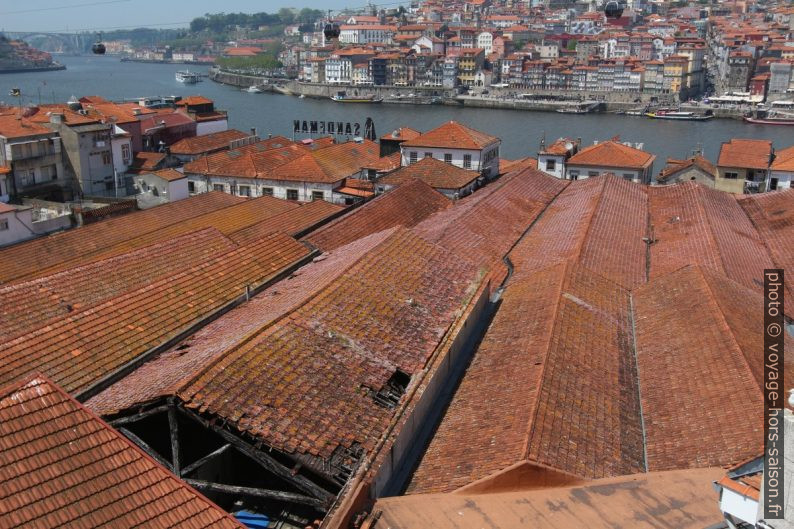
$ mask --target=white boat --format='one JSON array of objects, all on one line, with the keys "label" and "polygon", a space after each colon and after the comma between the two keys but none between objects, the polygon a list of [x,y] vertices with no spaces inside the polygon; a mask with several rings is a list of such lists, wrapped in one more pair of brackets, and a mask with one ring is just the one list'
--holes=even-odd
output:
[{"label": "white boat", "polygon": [[249,86],[247,89],[243,90],[249,93],[262,93],[262,89],[255,85],[251,85],[253,86]]},{"label": "white boat", "polygon": [[305,94],[300,94],[298,97],[302,99],[306,97]]},{"label": "white boat", "polygon": [[183,71],[177,71],[175,75],[176,80],[182,83],[187,84],[195,84],[201,81],[201,77],[199,73],[190,72],[188,69]]}]

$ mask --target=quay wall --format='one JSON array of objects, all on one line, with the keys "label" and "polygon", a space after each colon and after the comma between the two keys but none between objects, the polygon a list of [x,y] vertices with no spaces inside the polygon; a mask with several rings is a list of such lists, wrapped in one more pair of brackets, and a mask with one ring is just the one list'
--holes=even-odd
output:
[{"label": "quay wall", "polygon": [[[372,95],[386,99],[383,103],[390,103],[389,98],[394,94],[405,96],[413,94],[421,98],[442,97],[445,105],[466,107],[540,111],[553,111],[565,105],[566,101],[547,101],[512,99],[506,96],[512,93],[523,93],[520,88],[498,89],[488,88],[489,94],[485,96],[457,95],[454,90],[440,87],[403,86],[375,86],[335,85],[301,82],[294,80],[276,79],[242,74],[213,69],[210,72],[210,80],[224,84],[245,88],[254,85],[260,86],[266,91],[278,92],[289,95],[326,99],[340,91],[345,91],[351,95]],[[607,112],[617,112],[641,108],[650,103],[666,106],[675,106],[679,104],[675,94],[639,94],[627,92],[579,92],[566,94],[570,96],[569,102],[584,100],[600,103],[596,111]],[[683,104],[680,109],[701,112],[707,109],[711,110],[716,118],[741,119],[746,109],[728,108],[713,108],[702,106],[691,106]],[[531,93],[541,96],[559,96],[561,92],[532,90]],[[411,101],[395,100],[392,102],[405,104]]]}]

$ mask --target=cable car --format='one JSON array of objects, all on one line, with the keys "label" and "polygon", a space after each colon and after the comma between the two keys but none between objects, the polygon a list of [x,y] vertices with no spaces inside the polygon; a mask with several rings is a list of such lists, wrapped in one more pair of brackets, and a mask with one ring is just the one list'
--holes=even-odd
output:
[{"label": "cable car", "polygon": [[622,4],[615,0],[608,0],[604,7],[604,11],[605,15],[609,18],[619,18],[622,16],[624,8]]},{"label": "cable car", "polygon": [[329,21],[324,28],[324,35],[327,40],[331,40],[338,39],[340,32],[340,28],[338,24]]},{"label": "cable car", "polygon": [[98,55],[104,55],[106,51],[106,47],[105,46],[102,42],[101,34],[100,34],[97,41],[92,45],[92,53]]}]

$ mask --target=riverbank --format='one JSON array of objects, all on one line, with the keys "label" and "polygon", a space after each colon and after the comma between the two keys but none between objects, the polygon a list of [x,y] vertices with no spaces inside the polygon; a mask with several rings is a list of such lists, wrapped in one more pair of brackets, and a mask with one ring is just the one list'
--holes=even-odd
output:
[{"label": "riverbank", "polygon": [[23,68],[12,68],[6,69],[0,68],[0,74],[26,73],[45,72],[53,71],[66,70],[66,66],[58,63],[56,63],[50,66],[39,67]]},{"label": "riverbank", "polygon": [[[301,82],[296,80],[276,79],[224,71],[212,67],[208,78],[218,83],[243,89],[256,85],[266,92],[275,92],[287,95],[319,99],[328,99],[340,91],[345,91],[350,95],[369,95],[383,99],[383,104],[427,104],[434,99],[448,106],[548,112],[552,112],[578,105],[589,107],[591,113],[602,113],[621,114],[627,111],[644,109],[648,104],[664,106],[680,106],[671,96],[658,96],[617,93],[606,94],[593,92],[573,95],[566,99],[548,99],[552,97],[559,97],[560,93],[549,93],[533,92],[539,99],[514,98],[515,89],[489,89],[486,95],[459,95],[456,90],[437,87],[368,86],[364,87],[352,85],[334,85]],[[703,113],[709,109],[716,119],[728,119],[741,120],[746,110],[738,108],[712,108],[707,106],[681,104],[681,110]]]}]

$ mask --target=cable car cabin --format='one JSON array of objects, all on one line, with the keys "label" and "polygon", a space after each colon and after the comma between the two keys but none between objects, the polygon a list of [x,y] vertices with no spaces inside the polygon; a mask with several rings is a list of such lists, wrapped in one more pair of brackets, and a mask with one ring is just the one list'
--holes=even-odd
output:
[{"label": "cable car cabin", "polygon": [[609,18],[621,18],[623,11],[623,6],[615,0],[609,0],[605,5],[604,9],[605,15]]},{"label": "cable car cabin", "polygon": [[101,42],[97,41],[92,46],[92,52],[95,54],[100,55],[104,55],[106,51],[106,49],[105,45]]},{"label": "cable car cabin", "polygon": [[327,40],[331,40],[338,39],[340,32],[340,28],[338,24],[334,23],[327,23],[324,28],[324,35]]}]

